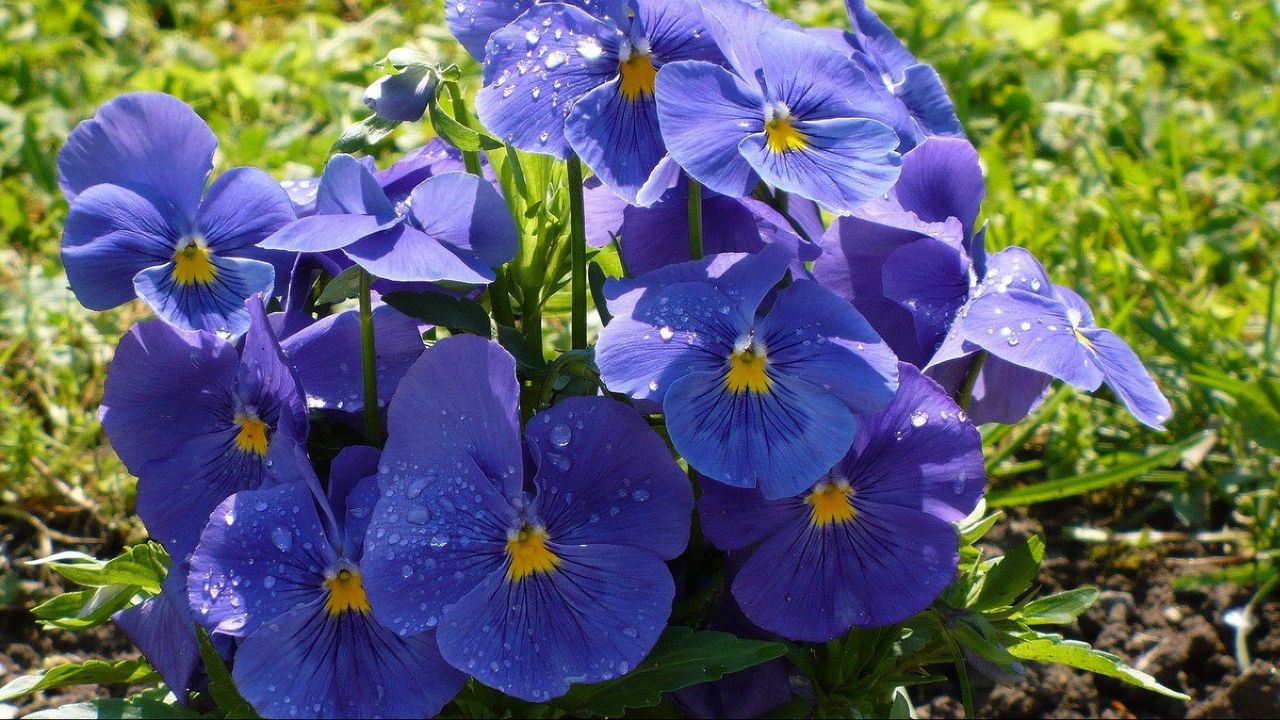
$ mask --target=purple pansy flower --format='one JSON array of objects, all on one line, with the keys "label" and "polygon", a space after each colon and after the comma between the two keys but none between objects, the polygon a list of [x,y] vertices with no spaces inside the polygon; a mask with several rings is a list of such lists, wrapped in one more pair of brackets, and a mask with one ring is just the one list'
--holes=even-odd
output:
[{"label": "purple pansy flower", "polygon": [[[656,72],[667,63],[683,61],[723,62],[723,57],[704,27],[699,3],[689,0],[633,0],[631,16],[625,2],[534,4],[514,22],[491,34],[485,55],[484,86],[477,95],[477,112],[484,125],[515,147],[565,158],[575,152],[607,187],[629,202],[647,204],[662,194],[678,169],[668,161],[666,172],[656,172],[666,155],[659,124],[655,87]],[[477,2],[475,8],[509,3]]]},{"label": "purple pansy flower", "polygon": [[946,376],[948,367],[971,361],[967,357],[981,349],[987,352],[971,408],[977,418],[1011,422],[1020,419],[1040,401],[1052,377],[1060,379],[1077,388],[1092,392],[1105,382],[1137,420],[1158,430],[1173,412],[1171,406],[1132,349],[1116,333],[1096,326],[1092,310],[1075,291],[1051,283],[1041,264],[1024,248],[1010,247],[991,256],[983,282],[975,287],[929,367]]},{"label": "purple pansy flower", "polygon": [[793,640],[824,641],[842,636],[855,626],[882,626],[902,621],[926,608],[957,575],[958,536],[952,524],[970,514],[983,494],[984,470],[980,434],[956,404],[934,383],[905,362],[900,367],[900,385],[891,406],[862,423],[844,458],[804,495],[770,501],[754,491],[707,484],[698,506],[706,538],[722,550],[749,550],[750,556],[732,583],[732,592],[748,618],[762,628]]},{"label": "purple pansy flower", "polygon": [[604,288],[613,320],[602,332],[595,352],[602,379],[611,391],[662,404],[671,441],[690,465],[710,478],[738,487],[759,487],[768,498],[787,497],[808,488],[844,454],[858,426],[857,415],[878,411],[890,401],[896,386],[897,360],[854,307],[813,281],[799,278],[777,293],[770,309],[765,307],[766,296],[783,277],[792,257],[779,245],[769,245],[755,255],[727,254],[670,266],[632,280],[610,280]]},{"label": "purple pansy flower", "polygon": [[341,153],[331,158],[316,189],[315,213],[288,224],[263,242],[264,247],[311,253],[338,251],[377,277],[392,281],[429,282],[463,286],[489,283],[495,277],[493,269],[511,259],[515,252],[517,239],[515,224],[501,196],[488,181],[462,172],[437,172],[441,161],[431,149],[427,148],[380,173],[369,163]]},{"label": "purple pansy flower", "polygon": [[775,188],[809,198],[833,213],[848,214],[871,198],[884,194],[897,178],[901,161],[896,149],[901,141],[888,124],[893,115],[892,98],[870,81],[855,62],[775,16],[735,0],[711,0],[703,4],[707,28],[732,66],[732,72],[712,63],[693,61],[669,63],[657,75],[657,98],[663,139],[672,157],[693,177],[717,192],[736,198],[751,194],[761,179]]},{"label": "purple pansy flower", "polygon": [[208,126],[190,107],[168,94],[138,93],[119,96],[99,108],[93,119],[80,122],[58,154],[58,182],[71,205],[62,237],[62,257],[72,290],[80,302],[92,310],[110,309],[139,296],[160,318],[180,329],[218,331],[239,335],[250,323],[244,301],[255,293],[270,295],[275,288],[276,262],[286,274],[293,258],[254,247],[295,217],[289,198],[271,177],[257,169],[242,167],[225,172],[205,190],[217,142]]},{"label": "purple pansy flower", "polygon": [[180,331],[154,320],[137,324],[122,338],[108,372],[100,415],[105,433],[126,467],[139,478],[137,511],[153,537],[162,542],[178,563],[190,553],[211,510],[233,492],[303,479],[309,471],[304,449],[308,428],[306,408],[301,390],[270,328],[259,297],[247,301],[247,313],[251,320],[242,351],[213,333]]},{"label": "purple pansy flower", "polygon": [[368,531],[364,565],[375,617],[402,636],[413,637],[436,626],[440,652],[453,666],[514,697],[537,701],[565,694],[571,682],[597,682],[626,673],[646,656],[664,628],[674,595],[674,582],[664,562],[681,554],[687,542],[693,501],[691,487],[659,436],[630,408],[604,397],[570,398],[531,418],[521,444],[515,360],[497,344],[472,336],[454,336],[431,347],[405,377],[389,409],[389,438],[379,469],[382,494]]},{"label": "purple pansy flower", "polygon": [[887,197],[869,203],[852,216],[837,218],[819,241],[824,251],[814,264],[813,274],[822,284],[853,303],[901,359],[922,368],[932,356],[967,297],[974,275],[983,271],[982,232],[974,230],[985,188],[976,150],[964,139],[930,138],[904,155],[901,176]]},{"label": "purple pansy flower", "polygon": [[[627,274],[631,276],[642,275],[668,265],[689,261],[688,186],[684,177],[649,208],[630,205],[592,179],[587,181],[584,196],[588,244],[603,248],[616,238]],[[755,253],[767,244],[779,243],[797,258],[792,270],[799,276],[808,274],[803,263],[816,259],[820,252],[817,245],[801,239],[792,228],[787,219],[762,202],[749,198],[729,198],[704,189],[702,200],[703,252],[708,255],[731,252]]]},{"label": "purple pansy flower", "polygon": [[934,68],[918,61],[880,18],[861,0],[846,0],[845,4],[852,27],[852,32],[826,28],[810,30],[812,34],[833,47],[851,56],[865,71],[870,78],[880,80],[901,106],[893,125],[903,141],[902,151],[908,150],[930,136],[963,136],[963,130],[950,97],[941,78]]},{"label": "purple pansy flower", "polygon": [[463,47],[478,61],[483,63],[486,56],[486,44],[493,33],[513,22],[531,8],[539,4],[563,4],[575,6],[604,21],[624,22],[628,16],[628,0],[457,0],[445,4],[445,16],[450,31]]},{"label": "purple pansy flower", "polygon": [[188,584],[189,600],[200,622],[211,632],[240,638],[232,672],[238,691],[264,717],[304,716],[329,718],[428,717],[435,715],[462,687],[466,678],[442,660],[431,632],[402,637],[380,622],[370,606],[376,580],[362,571],[365,530],[378,495],[376,472],[379,453],[374,447],[346,447],[332,462],[327,498],[321,496],[313,474],[310,482],[240,492],[224,501],[213,513],[192,558]]}]

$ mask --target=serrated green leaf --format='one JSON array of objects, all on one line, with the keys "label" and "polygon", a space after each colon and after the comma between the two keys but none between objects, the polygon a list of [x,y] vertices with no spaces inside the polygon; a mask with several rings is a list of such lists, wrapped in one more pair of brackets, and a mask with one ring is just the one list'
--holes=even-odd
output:
[{"label": "serrated green leaf", "polygon": [[93,684],[130,684],[151,682],[159,678],[145,661],[136,659],[116,662],[90,660],[57,666],[43,673],[19,677],[0,688],[0,703],[35,692],[76,685]]},{"label": "serrated green leaf", "polygon": [[987,494],[987,503],[993,507],[1033,504],[1083,494],[1125,482],[1149,470],[1170,465],[1178,461],[1183,453],[1205,439],[1205,432],[1192,435],[1149,456],[1107,468],[1101,471],[1041,482],[1006,490],[995,490]]},{"label": "serrated green leaf", "polygon": [[43,625],[72,630],[80,630],[98,626],[108,621],[113,613],[130,605],[139,592],[139,587],[131,585],[104,587],[62,594],[51,599],[32,609],[32,613]]},{"label": "serrated green leaf", "polygon": [[574,686],[555,704],[573,715],[583,716],[621,716],[630,708],[650,707],[661,702],[663,694],[694,685],[715,680],[724,676],[783,656],[787,647],[780,643],[742,639],[728,633],[709,631],[696,632],[687,627],[673,626],[666,630],[648,657],[631,672],[613,680],[595,684]]},{"label": "serrated green leaf", "polygon": [[1022,606],[1023,622],[1029,625],[1052,624],[1070,624],[1085,610],[1096,602],[1099,592],[1096,587],[1081,587],[1035,599]]},{"label": "serrated green leaf", "polygon": [[259,717],[249,703],[241,696],[236,687],[232,675],[220,655],[214,647],[205,629],[197,628],[200,654],[209,680],[209,694],[219,709],[223,711],[227,719],[254,719]]},{"label": "serrated green leaf", "polygon": [[1016,547],[1001,558],[997,558],[986,572],[980,593],[970,606],[977,610],[986,610],[1009,605],[1030,587],[1038,572],[1044,553],[1044,541],[1038,536],[1031,536],[1027,541]]},{"label": "serrated green leaf", "polygon": [[132,585],[152,594],[158,594],[169,565],[169,557],[160,545],[150,542],[128,548],[120,555],[105,562],[51,562],[49,567],[67,579],[81,586],[94,587]]},{"label": "serrated green leaf", "polygon": [[489,317],[483,306],[474,301],[431,292],[396,292],[382,296],[383,301],[404,314],[427,323],[482,336],[488,338],[492,336]]},{"label": "serrated green leaf", "polygon": [[103,699],[66,705],[58,708],[43,710],[24,716],[25,718],[35,720],[110,719],[133,720],[143,720],[175,718],[179,720],[198,719],[206,716],[175,704],[165,703],[147,699],[134,697],[125,699]]},{"label": "serrated green leaf", "polygon": [[1057,634],[1031,633],[1033,639],[1010,646],[1009,652],[1020,659],[1064,665],[1118,679],[1130,684],[1170,697],[1182,700],[1190,700],[1189,696],[1164,686],[1150,675],[1125,665],[1118,656],[1096,649],[1084,642],[1066,639]]},{"label": "serrated green leaf", "polygon": [[358,266],[353,266],[344,270],[328,281],[316,302],[320,305],[337,303],[356,297],[359,292],[360,275],[363,270]]}]

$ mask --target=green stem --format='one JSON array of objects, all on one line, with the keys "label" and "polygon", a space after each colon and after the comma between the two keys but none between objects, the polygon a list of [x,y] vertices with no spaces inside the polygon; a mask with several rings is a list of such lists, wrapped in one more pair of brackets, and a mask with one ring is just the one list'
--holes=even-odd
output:
[{"label": "green stem", "polygon": [[512,178],[518,193],[524,198],[526,202],[530,202],[526,180],[523,173],[523,169],[518,156],[516,149],[509,145],[506,145],[507,163],[511,170]]},{"label": "green stem", "polygon": [[571,238],[571,290],[572,302],[571,335],[573,349],[585,349],[587,345],[587,298],[585,222],[583,198],[581,162],[574,156],[568,159],[568,186],[570,202]]},{"label": "green stem", "polygon": [[[463,126],[470,128],[470,117],[459,85],[450,82],[450,91],[455,119]],[[481,177],[482,171],[478,152],[463,150],[462,154],[465,168],[468,173]]]},{"label": "green stem", "polygon": [[1248,636],[1253,628],[1254,611],[1264,598],[1272,592],[1280,582],[1280,574],[1276,574],[1264,583],[1253,596],[1245,607],[1234,632],[1235,654],[1240,673],[1245,672],[1253,663],[1248,648]]},{"label": "green stem", "polygon": [[490,286],[490,301],[495,321],[509,327],[515,327],[513,311],[505,267],[499,267],[496,271],[495,279]]},{"label": "green stem", "polygon": [[704,252],[703,243],[703,220],[702,216],[703,210],[701,184],[689,176],[688,181],[688,215],[690,255],[692,260],[701,260]]},{"label": "green stem", "polygon": [[960,390],[957,399],[958,403],[963,410],[968,411],[970,406],[973,391],[981,371],[988,357],[986,351],[979,351],[975,357],[974,362],[970,369]]},{"label": "green stem", "polygon": [[945,624],[939,623],[942,630],[942,635],[954,659],[960,688],[962,701],[965,713],[965,717],[971,720],[977,717],[974,707],[972,691],[969,680],[966,661],[962,652],[955,640],[946,632]]},{"label": "green stem", "polygon": [[361,270],[359,286],[359,319],[361,339],[364,425],[368,444],[377,447],[382,447],[382,429],[377,387],[375,339],[372,312],[371,289],[372,277],[367,271]]}]

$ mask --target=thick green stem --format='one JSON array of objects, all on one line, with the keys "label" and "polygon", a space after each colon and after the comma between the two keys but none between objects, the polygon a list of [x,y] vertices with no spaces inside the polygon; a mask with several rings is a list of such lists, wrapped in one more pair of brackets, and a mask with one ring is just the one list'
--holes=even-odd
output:
[{"label": "thick green stem", "polygon": [[572,299],[571,340],[573,349],[585,349],[587,345],[587,295],[585,217],[584,213],[581,163],[577,156],[568,159],[568,186],[570,202],[571,242],[571,293]]},{"label": "thick green stem", "polygon": [[377,360],[372,312],[371,289],[372,277],[367,271],[361,270],[359,288],[359,314],[361,341],[363,396],[363,406],[365,433],[368,444],[377,447],[381,447],[382,441],[381,417],[378,399],[376,366]]},{"label": "thick green stem", "polygon": [[960,390],[957,398],[957,402],[963,410],[968,411],[970,406],[972,394],[978,378],[983,367],[988,357],[986,351],[979,351],[975,357],[974,362],[969,371]]},{"label": "thick green stem", "polygon": [[700,260],[703,256],[704,250],[703,246],[702,189],[699,182],[689,176],[688,181],[688,215],[690,255],[692,260]]}]

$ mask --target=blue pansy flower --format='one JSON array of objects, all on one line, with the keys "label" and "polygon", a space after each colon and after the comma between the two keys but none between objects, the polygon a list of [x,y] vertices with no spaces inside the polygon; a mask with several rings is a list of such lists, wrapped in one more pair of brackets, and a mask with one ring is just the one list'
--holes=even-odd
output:
[{"label": "blue pansy flower", "polygon": [[178,563],[190,553],[209,514],[221,501],[236,491],[304,479],[310,470],[303,450],[308,431],[307,412],[302,392],[269,325],[259,296],[246,302],[251,323],[241,350],[213,333],[180,331],[157,321],[139,322],[122,338],[108,371],[100,416],[106,436],[129,471],[138,477],[137,512],[153,537],[162,542]]},{"label": "blue pansy flower", "polygon": [[518,234],[504,200],[488,181],[460,171],[436,173],[437,158],[425,151],[379,175],[374,167],[347,154],[332,156],[316,188],[315,213],[288,224],[262,242],[263,247],[310,253],[338,251],[377,277],[393,281],[428,282],[462,286],[486,284],[495,278],[494,268],[513,258]]},{"label": "blue pansy flower", "polygon": [[674,582],[664,562],[679,555],[687,544],[693,500],[691,487],[659,436],[631,408],[603,397],[571,398],[532,417],[520,442],[518,383],[513,358],[497,344],[472,336],[454,336],[428,349],[404,379],[389,409],[389,437],[379,470],[382,494],[367,534],[364,565],[374,617],[409,638],[435,627],[441,654],[456,668],[511,696],[535,702],[564,694],[572,682],[598,682],[627,673],[648,654],[665,626],[674,596]]},{"label": "blue pansy flower", "polygon": [[58,182],[70,204],[62,239],[62,257],[72,290],[80,302],[92,310],[110,309],[139,296],[162,319],[180,329],[243,333],[249,323],[244,301],[254,293],[272,294],[275,284],[275,261],[286,271],[293,260],[282,253],[268,253],[254,246],[296,217],[287,195],[271,177],[256,169],[244,167],[227,170],[205,190],[217,142],[208,126],[190,107],[168,94],[136,93],[117,97],[100,108],[93,118],[77,125],[58,155]]},{"label": "blue pansy flower", "polygon": [[[517,19],[491,35],[485,55],[484,86],[477,95],[477,113],[487,128],[518,148],[565,158],[576,152],[604,184],[628,202],[647,204],[658,197],[679,168],[668,161],[667,172],[656,172],[666,155],[659,124],[655,90],[656,73],[664,64],[681,61],[724,62],[721,54],[703,25],[699,3],[688,0],[634,0],[630,14],[626,2],[588,3],[587,9],[564,3],[536,3]],[[472,7],[510,3],[480,3]]]},{"label": "blue pansy flower", "polygon": [[575,6],[604,21],[624,22],[628,16],[628,0],[456,0],[445,4],[445,17],[450,31],[463,47],[478,61],[484,63],[487,43],[493,33],[516,20],[528,10],[538,4],[562,4]]},{"label": "blue pansy flower", "polygon": [[378,493],[376,474],[379,451],[360,446],[345,448],[332,462],[327,498],[320,495],[316,481],[238,492],[214,511],[192,558],[188,584],[189,601],[199,622],[211,632],[239,639],[232,670],[237,689],[259,714],[268,717],[367,718],[371,717],[433,717],[462,687],[466,678],[441,659],[431,632],[404,638],[378,620],[371,605],[374,580],[361,571],[365,530]]},{"label": "blue pansy flower", "polygon": [[769,501],[755,491],[707,484],[698,505],[706,538],[725,551],[745,551],[750,555],[733,581],[732,592],[747,617],[761,628],[790,639],[819,642],[844,636],[851,628],[898,623],[925,609],[957,575],[958,535],[953,524],[971,513],[984,492],[984,466],[979,432],[943,390],[909,364],[900,365],[900,384],[893,402],[883,411],[865,420],[841,461],[800,496]]},{"label": "blue pansy flower", "polygon": [[813,274],[822,284],[853,303],[901,359],[920,367],[927,364],[968,295],[969,288],[985,262],[982,233],[974,229],[986,189],[975,148],[964,139],[934,137],[928,139],[904,155],[901,175],[886,197],[869,202],[851,216],[837,218],[818,242],[824,250],[813,266]]},{"label": "blue pansy flower", "polygon": [[712,0],[703,4],[707,27],[728,60],[734,71],[707,62],[689,61],[666,64],[658,74],[656,86],[662,136],[672,157],[693,177],[718,193],[735,197],[748,196],[762,179],[773,187],[809,198],[833,213],[846,214],[889,189],[899,174],[898,136],[889,125],[894,114],[891,97],[871,82],[855,62],[773,15],[734,0]]},{"label": "blue pansy flower", "polygon": [[963,136],[963,129],[941,78],[934,68],[918,61],[889,28],[862,0],[846,0],[845,4],[852,27],[851,31],[823,28],[809,31],[831,46],[851,56],[873,80],[880,80],[897,101],[901,109],[893,124],[903,141],[903,150],[910,149],[930,136]]},{"label": "blue pansy flower", "polygon": [[960,310],[944,342],[930,362],[929,369],[945,377],[955,377],[954,368],[968,368],[972,354],[984,349],[988,354],[975,385],[971,411],[982,420],[1013,422],[1022,418],[1040,402],[1053,377],[1090,393],[1105,383],[1136,419],[1150,427],[1161,430],[1173,409],[1133,350],[1115,332],[1097,327],[1093,313],[1083,299],[1071,289],[1051,283],[1039,260],[1022,248],[1012,246],[991,256],[982,282],[973,289],[967,302]]},{"label": "blue pansy flower", "polygon": [[[628,276],[640,275],[690,259],[688,212],[689,208],[687,179],[682,178],[656,202],[647,207],[632,205],[620,199],[593,178],[587,181],[584,196],[586,216],[587,243],[595,247],[605,247],[616,239]],[[792,267],[799,274],[807,273],[804,263],[815,259],[820,251],[817,244],[800,239],[786,218],[765,203],[751,198],[730,198],[705,189],[702,196],[702,237],[704,253],[708,255],[731,252],[756,252],[768,244],[779,243],[798,259]]]},{"label": "blue pansy flower", "polygon": [[738,487],[759,487],[768,498],[786,497],[806,489],[842,457],[858,427],[857,415],[878,411],[890,401],[898,378],[894,355],[852,306],[812,280],[798,279],[778,292],[770,308],[764,303],[772,287],[782,279],[792,258],[781,246],[769,245],[755,255],[727,254],[671,266],[632,280],[612,280],[604,287],[613,320],[602,332],[595,352],[602,378],[611,391],[662,404],[672,443],[690,465],[711,478]]}]

